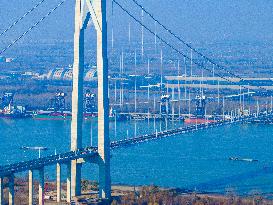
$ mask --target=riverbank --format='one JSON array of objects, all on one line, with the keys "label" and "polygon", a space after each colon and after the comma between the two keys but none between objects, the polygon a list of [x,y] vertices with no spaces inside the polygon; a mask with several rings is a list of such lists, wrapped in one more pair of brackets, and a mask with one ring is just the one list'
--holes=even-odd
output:
[{"label": "riverbank", "polygon": [[[224,205],[228,204],[239,205],[273,205],[273,199],[268,199],[257,193],[257,192],[247,196],[238,196],[235,192],[229,191],[225,194],[220,194],[200,193],[192,192],[175,188],[164,188],[156,186],[138,186],[116,185],[112,185],[112,205],[160,205],[171,205],[175,204],[180,205],[188,204],[195,205]],[[73,201],[81,201],[77,204],[103,204],[98,199],[98,185],[96,181],[82,180],[82,196],[73,199]],[[66,204],[66,183],[62,183],[62,203],[56,203],[56,182],[45,182],[45,204],[49,205],[60,204]],[[15,178],[15,205],[21,205],[28,204],[28,184],[25,178]],[[37,203],[38,199],[38,182],[34,182],[34,203]],[[4,197],[6,201],[8,198],[8,190],[4,188]],[[4,187],[7,187],[7,181],[4,179]]]},{"label": "riverbank", "polygon": [[[237,205],[250,205],[260,204],[269,205],[273,204],[273,200],[266,199],[259,195],[255,194],[248,196],[241,197],[232,192],[229,192],[224,195],[216,194],[212,194],[189,192],[185,192],[179,189],[166,189],[155,186],[144,186],[142,187],[138,187],[134,190],[132,190],[132,187],[128,187],[127,191],[123,192],[123,195],[120,195],[116,200],[115,196],[112,204],[115,205],[124,204],[141,205],[145,204],[158,205],[164,204],[167,205],[171,205],[175,204],[180,205],[215,205],[232,205],[230,204]],[[117,186],[117,190],[124,190],[125,187],[121,186]],[[114,187],[112,191],[115,191]]]}]

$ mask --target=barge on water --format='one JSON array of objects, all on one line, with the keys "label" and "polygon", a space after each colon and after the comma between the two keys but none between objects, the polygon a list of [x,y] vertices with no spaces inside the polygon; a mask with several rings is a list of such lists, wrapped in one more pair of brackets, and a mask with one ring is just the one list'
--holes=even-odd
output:
[{"label": "barge on water", "polygon": [[25,106],[20,105],[16,105],[14,102],[14,93],[10,92],[5,92],[2,98],[1,99],[1,105],[0,114],[0,118],[11,118],[9,119],[24,118],[31,117],[31,115],[27,113]]},{"label": "barge on water", "polygon": [[197,95],[195,99],[196,103],[196,109],[195,114],[194,116],[190,116],[183,121],[186,123],[192,124],[194,123],[198,124],[205,123],[209,123],[216,122],[214,121],[216,120],[211,117],[206,117],[206,95],[205,97],[202,93],[201,95]]},{"label": "barge on water", "polygon": [[[70,109],[66,106],[66,102],[65,98],[67,94],[61,91],[57,90],[55,94],[54,98],[50,99],[50,105],[47,109],[43,110],[39,110],[37,111],[33,114],[33,118],[37,120],[71,120],[72,118],[72,113]],[[84,97],[84,108],[83,119],[86,120],[90,120],[98,118],[97,107],[95,103],[95,94],[92,94],[89,89],[87,90]],[[122,118],[114,112],[112,108],[111,108],[109,112],[109,120],[119,120]]]},{"label": "barge on water", "polygon": [[259,115],[255,118],[250,119],[248,122],[248,123],[261,124],[273,124],[273,113],[269,112],[271,113],[267,113],[267,112],[265,113],[259,113]]}]

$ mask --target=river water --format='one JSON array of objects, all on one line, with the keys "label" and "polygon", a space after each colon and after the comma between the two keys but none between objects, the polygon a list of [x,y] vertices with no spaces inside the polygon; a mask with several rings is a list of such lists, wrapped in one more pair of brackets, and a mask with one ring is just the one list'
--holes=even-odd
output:
[{"label": "river water", "polygon": [[[214,192],[224,193],[230,191],[240,194],[261,193],[269,194],[273,189],[273,125],[262,125],[244,124],[242,125],[229,125],[200,131],[193,133],[183,134],[124,148],[120,148],[112,151],[111,166],[112,183],[117,184],[140,185],[157,185],[165,187],[175,187],[199,191]],[[25,151],[19,148],[23,146],[45,146],[50,149],[41,153],[42,156],[58,153],[69,150],[70,142],[70,121],[42,121],[30,119],[18,119],[14,120],[6,119],[0,119],[0,149],[1,155],[0,162],[2,165],[38,157],[38,152],[29,150]],[[183,123],[175,122],[161,122],[129,121],[127,122],[110,122],[110,129],[111,140],[121,139],[152,132],[156,130],[162,130],[173,127],[184,126]],[[83,142],[84,146],[91,145],[96,145],[97,122],[93,121],[85,121],[84,128]],[[98,177],[98,171],[96,165],[86,164],[83,167],[83,178],[92,179],[96,180]],[[258,159],[258,162],[252,162],[232,161],[228,159],[232,156],[237,157]],[[54,167],[50,167],[46,169],[46,177],[52,179],[55,177]],[[63,166],[63,180],[65,180],[65,166]]]}]

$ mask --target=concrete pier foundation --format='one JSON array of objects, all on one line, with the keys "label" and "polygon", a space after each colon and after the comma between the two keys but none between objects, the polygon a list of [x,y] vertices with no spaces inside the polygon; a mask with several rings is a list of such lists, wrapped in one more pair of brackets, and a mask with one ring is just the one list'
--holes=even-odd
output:
[{"label": "concrete pier foundation", "polygon": [[[72,160],[71,165],[71,196],[74,197],[72,196],[77,196],[81,195],[81,164],[78,164],[76,160]],[[78,171],[75,171],[76,170]]]},{"label": "concrete pier foundation", "polygon": [[66,197],[68,203],[72,202],[71,201],[71,165],[69,162],[67,165],[67,180],[66,178],[67,186],[67,197],[66,195],[67,199]]},{"label": "concrete pier foundation", "polygon": [[9,200],[9,205],[14,205],[14,192],[15,194],[14,189],[14,175],[11,175],[8,177],[9,181],[9,194],[8,192]]},{"label": "concrete pier foundation", "polygon": [[56,169],[56,181],[57,197],[57,201],[58,203],[61,202],[61,165],[58,163],[57,162]]},{"label": "concrete pier foundation", "polygon": [[29,195],[29,205],[33,205],[33,170],[29,170],[28,172],[29,176],[28,175],[29,180],[28,181]]},{"label": "concrete pier foundation", "polygon": [[39,205],[44,205],[44,194],[45,196],[44,187],[44,168],[41,168],[39,171]]},{"label": "concrete pier foundation", "polygon": [[3,192],[4,188],[3,183],[3,179],[1,176],[0,181],[0,205],[3,205],[4,203],[4,197]]}]

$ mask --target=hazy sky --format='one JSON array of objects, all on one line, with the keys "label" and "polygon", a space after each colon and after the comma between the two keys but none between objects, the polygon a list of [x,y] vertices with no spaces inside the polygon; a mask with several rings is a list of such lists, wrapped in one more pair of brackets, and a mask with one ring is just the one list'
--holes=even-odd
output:
[{"label": "hazy sky", "polygon": [[[167,0],[139,0],[142,4],[164,23],[181,35],[188,41],[208,41],[235,40],[256,41],[273,40],[273,0]],[[32,34],[27,36],[26,40],[52,39],[63,40],[72,40],[73,36],[74,0],[67,0],[67,2],[56,11],[39,26]],[[7,1],[0,0],[0,32],[14,21],[14,20],[22,15],[40,0],[11,0]],[[61,0],[46,0],[44,4],[35,12],[29,16],[13,30],[4,36],[0,36],[0,41],[5,41],[9,38],[11,39],[19,35],[56,5]],[[116,27],[120,35],[126,35],[124,31],[128,24],[128,19],[125,15],[120,15],[117,6],[114,10],[115,15]],[[126,6],[130,7],[129,9],[140,18],[140,12],[132,6],[131,0],[117,0]],[[111,0],[108,0],[108,4],[111,5]],[[110,10],[108,8],[109,16],[111,17]]]}]

